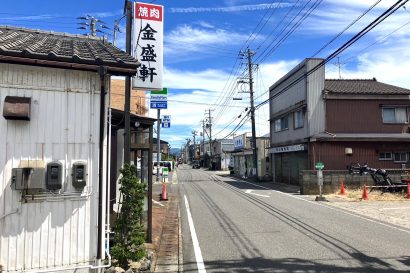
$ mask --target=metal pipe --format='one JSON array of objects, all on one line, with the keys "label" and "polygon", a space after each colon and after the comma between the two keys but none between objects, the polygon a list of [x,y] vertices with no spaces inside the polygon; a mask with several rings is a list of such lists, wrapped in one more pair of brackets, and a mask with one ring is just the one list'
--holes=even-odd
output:
[{"label": "metal pipe", "polygon": [[97,259],[101,259],[102,241],[103,217],[103,192],[104,184],[103,186],[104,178],[103,174],[104,170],[104,148],[105,126],[105,96],[106,94],[105,85],[106,67],[101,66],[99,70],[100,80],[100,109],[99,132],[99,159],[98,192],[98,220],[97,243]]},{"label": "metal pipe", "polygon": [[157,109],[157,166],[156,181],[159,182],[159,176],[160,158],[160,152],[161,154],[160,145],[160,120],[161,122],[160,115],[160,109]]},{"label": "metal pipe", "polygon": [[111,256],[108,251],[108,249],[106,249],[106,254],[108,258],[108,264],[104,265],[88,265],[71,267],[59,268],[48,269],[40,270],[34,270],[24,271],[22,272],[29,273],[38,273],[55,272],[72,270],[85,269],[87,268],[92,269],[96,269],[107,268],[111,267]]},{"label": "metal pipe", "polygon": [[[130,103],[131,81],[131,77],[127,76],[125,79],[125,90],[124,113],[124,123],[125,121],[124,130],[124,164],[130,164],[130,154],[131,152],[130,147],[131,143],[130,120]],[[131,54],[131,32],[132,24],[131,26],[132,18],[132,2],[126,0],[126,18],[127,16],[126,23],[126,53]]]}]

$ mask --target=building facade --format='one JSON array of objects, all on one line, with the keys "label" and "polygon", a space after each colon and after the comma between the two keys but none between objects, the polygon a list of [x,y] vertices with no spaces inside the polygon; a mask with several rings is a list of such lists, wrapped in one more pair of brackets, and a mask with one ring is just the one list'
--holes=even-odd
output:
[{"label": "building facade", "polygon": [[[250,177],[255,176],[256,172],[254,168],[253,153],[251,145],[251,137],[249,133],[244,133],[244,134],[237,136],[233,138],[234,145],[234,149],[231,153],[233,164],[231,162],[231,166],[233,166],[233,171],[235,175],[243,177]],[[268,150],[270,146],[270,141],[268,136],[261,137],[257,137],[256,139],[258,176],[258,180],[271,180],[271,169],[269,164],[270,160]]]},{"label": "building facade", "polygon": [[293,184],[299,184],[300,170],[313,170],[316,162],[323,162],[326,169],[339,170],[345,170],[351,163],[366,162],[376,168],[402,168],[408,161],[410,151],[407,146],[410,140],[408,126],[410,102],[408,98],[410,90],[378,82],[374,79],[370,80],[325,80],[325,68],[322,59],[306,59],[274,84],[270,88],[270,116],[271,146],[269,150],[273,175],[276,181]]},{"label": "building facade", "polygon": [[[100,39],[89,37],[8,27],[0,27],[0,62],[0,148],[2,155],[0,159],[0,265],[3,272],[49,271],[80,272],[102,272],[104,266],[102,260],[106,259],[108,237],[106,205],[107,201],[108,139],[107,112],[109,101],[110,75],[125,76],[135,74],[138,64],[135,59]],[[97,56],[99,52],[105,52],[105,56]]]}]

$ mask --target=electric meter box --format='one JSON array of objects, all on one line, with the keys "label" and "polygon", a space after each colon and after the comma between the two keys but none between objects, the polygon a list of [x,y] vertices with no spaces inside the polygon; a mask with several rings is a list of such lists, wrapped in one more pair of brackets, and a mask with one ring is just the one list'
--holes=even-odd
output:
[{"label": "electric meter box", "polygon": [[83,188],[86,186],[88,173],[87,172],[87,164],[84,162],[74,162],[72,166],[72,183],[75,188]]},{"label": "electric meter box", "polygon": [[46,168],[31,168],[27,167],[29,168],[13,168],[12,171],[12,178],[11,185],[12,189],[16,190],[35,189],[44,189],[45,169]]},{"label": "electric meter box", "polygon": [[60,162],[56,161],[55,162],[51,162],[47,164],[47,170],[46,185],[46,189],[51,190],[57,190],[62,188],[63,172],[62,173],[63,166]]}]

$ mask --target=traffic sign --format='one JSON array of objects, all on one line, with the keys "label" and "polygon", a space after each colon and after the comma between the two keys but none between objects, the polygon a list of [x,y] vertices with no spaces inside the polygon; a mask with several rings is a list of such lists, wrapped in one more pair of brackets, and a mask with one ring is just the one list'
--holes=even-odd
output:
[{"label": "traffic sign", "polygon": [[170,115],[164,115],[162,116],[162,120],[161,122],[162,128],[170,128],[171,119],[170,121]]},{"label": "traffic sign", "polygon": [[320,170],[324,169],[325,166],[323,162],[317,162],[315,165],[315,169]]},{"label": "traffic sign", "polygon": [[165,101],[166,102],[156,101],[151,101],[150,104],[150,108],[153,109],[167,109],[167,102]]}]

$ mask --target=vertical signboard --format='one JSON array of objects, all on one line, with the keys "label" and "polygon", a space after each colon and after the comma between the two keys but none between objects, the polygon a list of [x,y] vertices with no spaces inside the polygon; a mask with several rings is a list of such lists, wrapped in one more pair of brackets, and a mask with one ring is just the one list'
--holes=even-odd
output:
[{"label": "vertical signboard", "polygon": [[241,135],[240,135],[233,138],[234,144],[234,150],[241,150],[245,148],[246,140],[246,133]]},{"label": "vertical signboard", "polygon": [[144,3],[136,2],[134,8],[134,57],[141,63],[136,77],[134,77],[133,84],[134,87],[152,90],[162,90],[163,70],[163,6]]},{"label": "vertical signboard", "polygon": [[171,126],[171,124],[170,115],[163,115],[162,118],[162,123],[161,121],[162,128],[170,128]]},{"label": "vertical signboard", "polygon": [[162,89],[164,90],[158,91],[151,91],[150,94],[150,108],[153,109],[167,109],[167,100],[168,92],[167,88]]}]

